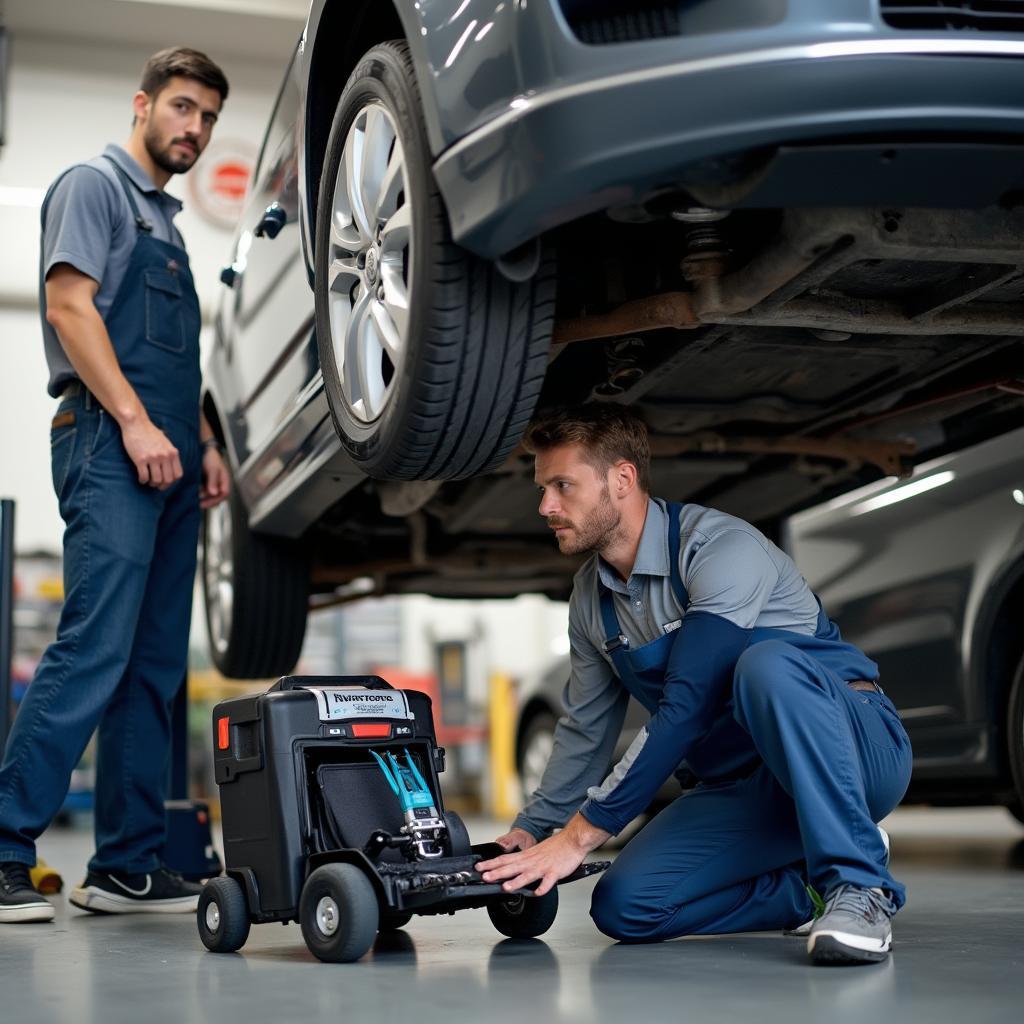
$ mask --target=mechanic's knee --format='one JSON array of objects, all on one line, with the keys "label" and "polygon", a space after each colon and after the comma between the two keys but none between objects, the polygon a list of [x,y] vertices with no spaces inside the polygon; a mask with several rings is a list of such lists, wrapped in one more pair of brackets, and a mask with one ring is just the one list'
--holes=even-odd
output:
[{"label": "mechanic's knee", "polygon": [[735,716],[738,722],[746,728],[750,713],[760,711],[773,704],[796,697],[799,691],[806,683],[806,673],[802,671],[798,661],[799,655],[792,645],[780,640],[767,640],[748,647],[736,662],[733,680],[733,693]]},{"label": "mechanic's knee", "polygon": [[643,908],[639,901],[636,888],[627,877],[622,877],[611,869],[600,878],[592,894],[590,914],[597,928],[603,933],[613,939],[624,942],[643,942],[656,940],[662,916],[655,908]]}]

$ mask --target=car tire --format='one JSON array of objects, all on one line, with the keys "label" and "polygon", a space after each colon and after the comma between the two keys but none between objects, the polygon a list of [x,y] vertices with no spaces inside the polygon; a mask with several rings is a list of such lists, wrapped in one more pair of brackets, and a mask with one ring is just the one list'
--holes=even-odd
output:
[{"label": "car tire", "polygon": [[362,471],[375,479],[463,479],[502,464],[520,440],[538,398],[545,373],[554,315],[554,263],[550,255],[543,256],[536,274],[522,283],[509,282],[495,267],[453,244],[443,202],[431,172],[431,159],[413,65],[407,45],[402,41],[375,45],[355,68],[340,98],[328,140],[316,216],[315,249],[316,334],[327,400],[340,440]]},{"label": "car tire", "polygon": [[210,951],[224,953],[235,952],[246,943],[250,930],[250,920],[247,902],[243,888],[234,878],[223,876],[213,879],[204,886],[198,902],[197,915],[197,925],[201,940]]},{"label": "car tire", "polygon": [[300,926],[308,948],[320,960],[326,962],[349,962],[359,959],[369,950],[376,936],[380,921],[377,899],[371,883],[364,873],[353,864],[333,863],[318,868],[309,876],[301,892],[299,912]]},{"label": "car tire", "polygon": [[228,499],[203,514],[202,573],[205,611],[212,661],[225,677],[242,679],[275,677],[287,674],[296,664],[302,647],[308,611],[308,561],[300,546],[286,540],[251,532],[237,488],[233,486]]},{"label": "car tire", "polygon": [[1007,750],[1010,769],[1016,795],[1016,799],[1010,809],[1010,813],[1024,823],[1024,657],[1017,666],[1011,688],[1008,706],[1006,735],[1008,745]]},{"label": "car tire", "polygon": [[517,764],[523,801],[527,803],[539,786],[542,774],[553,750],[555,729],[557,721],[555,714],[545,710],[536,712],[529,720],[523,732],[518,751]]},{"label": "car tire", "polygon": [[502,934],[513,939],[533,938],[545,933],[554,922],[558,908],[558,890],[556,886],[542,896],[530,896],[518,894],[487,905],[488,914],[493,925]]}]

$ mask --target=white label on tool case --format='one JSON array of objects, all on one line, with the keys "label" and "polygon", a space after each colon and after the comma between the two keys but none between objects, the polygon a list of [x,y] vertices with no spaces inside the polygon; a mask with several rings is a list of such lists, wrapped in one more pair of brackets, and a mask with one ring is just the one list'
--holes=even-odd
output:
[{"label": "white label on tool case", "polygon": [[307,687],[315,696],[318,703],[320,721],[373,718],[396,719],[411,719],[415,717],[409,708],[405,694],[398,690],[378,690],[343,688],[335,689],[323,687]]}]

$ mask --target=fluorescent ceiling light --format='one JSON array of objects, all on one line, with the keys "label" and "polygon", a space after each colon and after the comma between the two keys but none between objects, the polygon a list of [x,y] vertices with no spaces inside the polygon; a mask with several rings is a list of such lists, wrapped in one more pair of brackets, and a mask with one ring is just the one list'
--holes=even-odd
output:
[{"label": "fluorescent ceiling light", "polygon": [[186,7],[195,9],[236,14],[240,16],[260,16],[278,18],[296,21],[305,21],[308,14],[309,5],[308,0],[116,0],[120,3],[141,4],[165,7]]},{"label": "fluorescent ceiling light", "polygon": [[46,193],[46,188],[26,187],[0,186],[0,206],[28,208],[40,208]]},{"label": "fluorescent ceiling light", "polygon": [[899,502],[944,485],[952,481],[956,474],[952,471],[946,471],[918,479],[880,495],[862,502],[851,509],[849,515],[854,516],[864,514]]}]

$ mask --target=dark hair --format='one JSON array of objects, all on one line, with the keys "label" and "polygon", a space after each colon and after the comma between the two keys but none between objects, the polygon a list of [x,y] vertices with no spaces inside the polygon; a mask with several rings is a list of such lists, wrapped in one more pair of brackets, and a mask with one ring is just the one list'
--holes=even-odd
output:
[{"label": "dark hair", "polygon": [[219,92],[222,102],[226,99],[229,89],[228,82],[222,70],[204,54],[196,50],[183,47],[174,47],[159,51],[149,58],[143,70],[140,89],[155,98],[173,77],[181,77],[195,80]]},{"label": "dark hair", "polygon": [[650,446],[646,424],[639,416],[624,406],[604,403],[592,403],[548,412],[535,421],[528,431],[524,443],[528,452],[535,454],[569,444],[581,446],[583,458],[602,474],[619,461],[627,461],[636,466],[639,486],[646,493],[650,493]]}]

